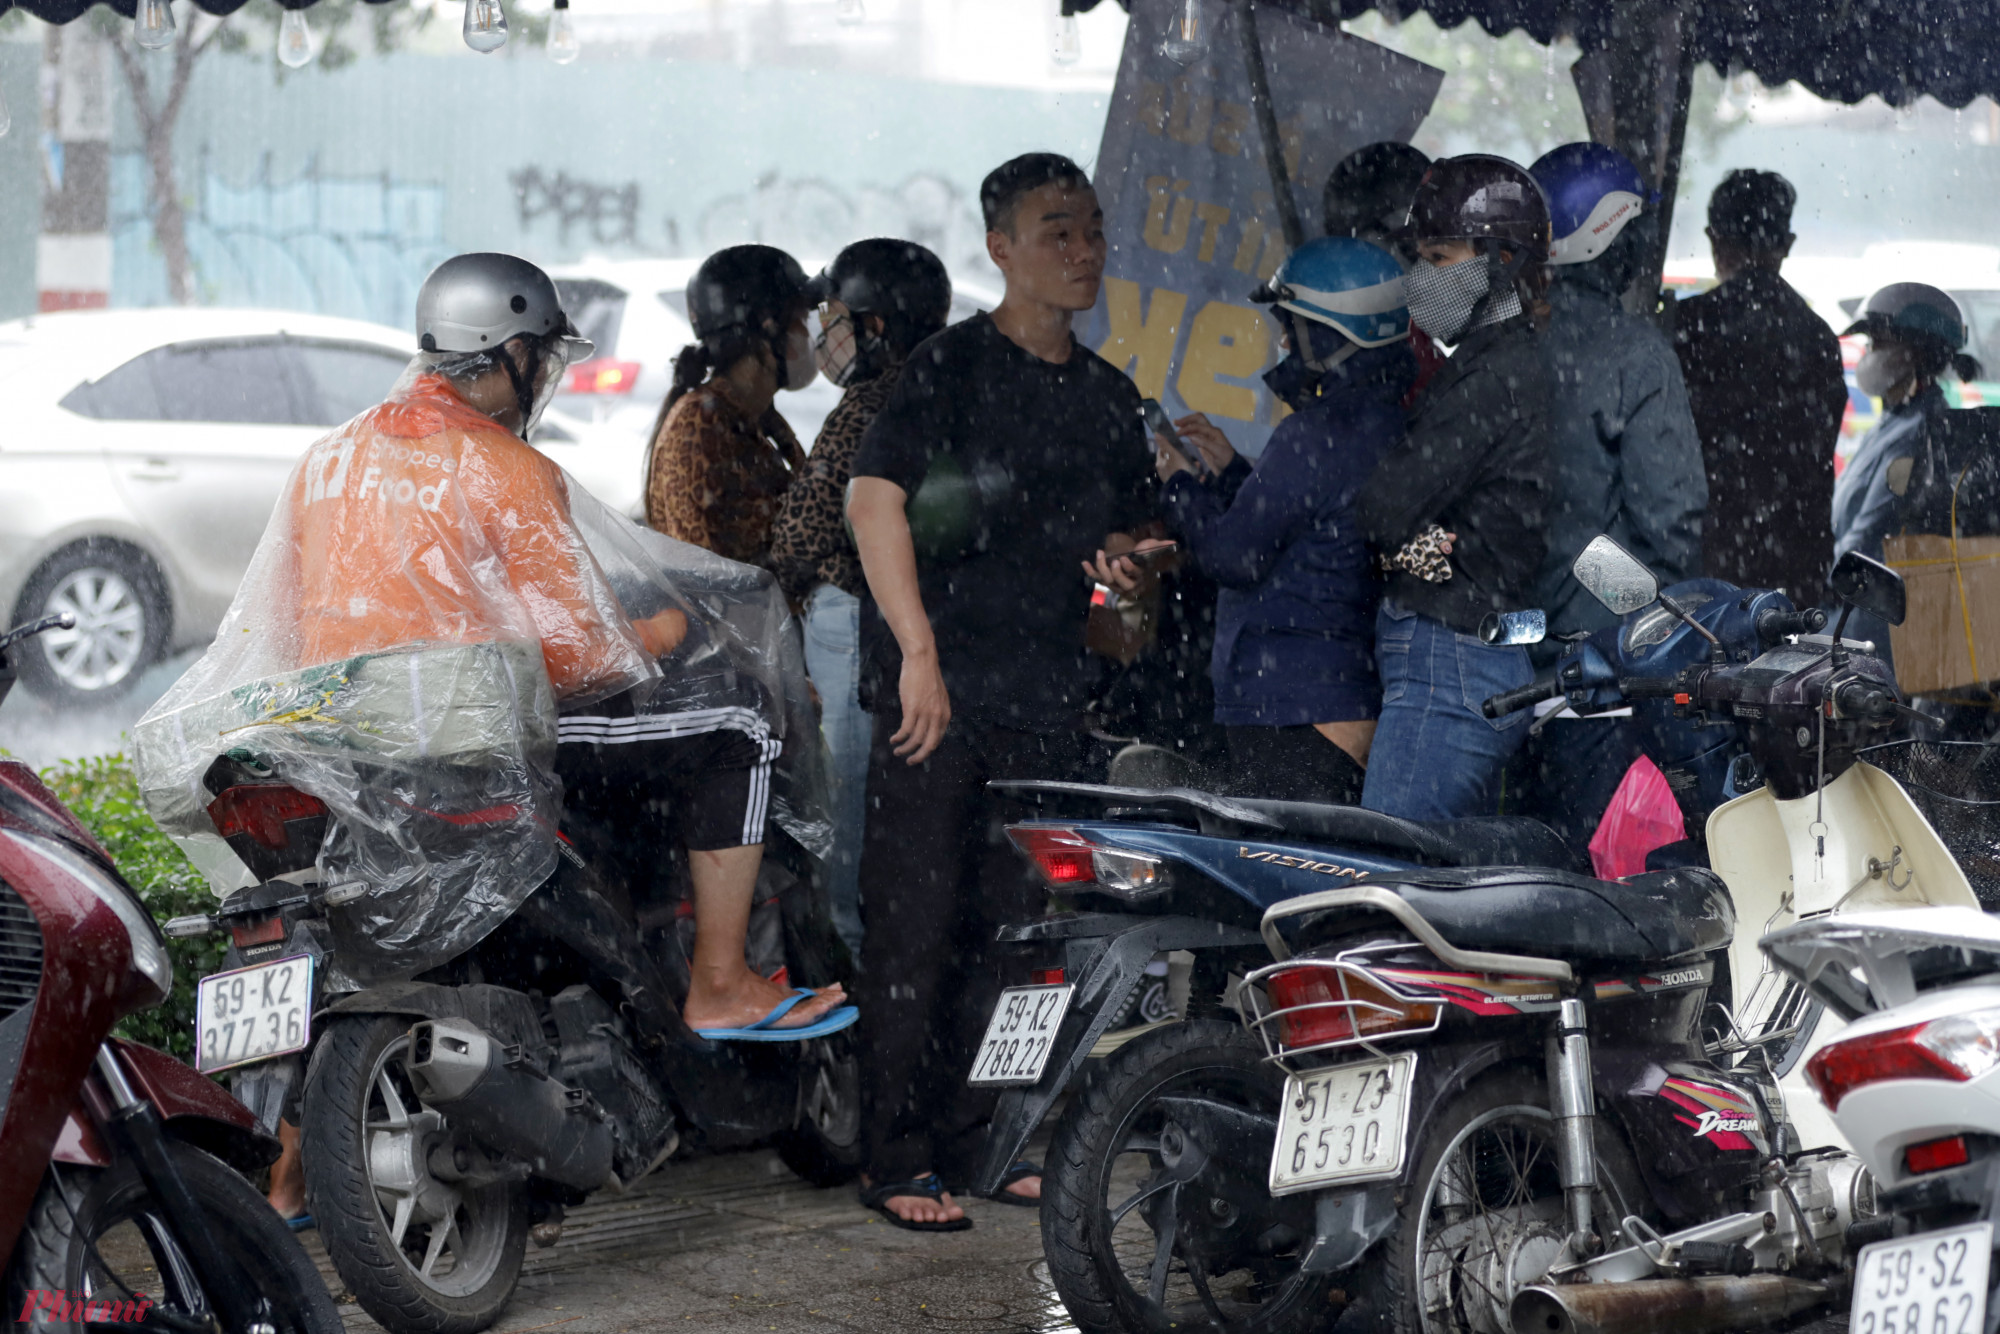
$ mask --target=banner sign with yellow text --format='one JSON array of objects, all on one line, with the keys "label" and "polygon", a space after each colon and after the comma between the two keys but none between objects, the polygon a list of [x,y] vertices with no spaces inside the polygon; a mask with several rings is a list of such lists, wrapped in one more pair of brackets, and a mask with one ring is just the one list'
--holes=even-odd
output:
[{"label": "banner sign with yellow text", "polygon": [[[1256,456],[1282,410],[1258,378],[1277,356],[1276,339],[1247,295],[1278,266],[1287,251],[1254,112],[1235,5],[1228,0],[1199,0],[1206,52],[1183,66],[1158,49],[1185,0],[1135,0],[1094,178],[1110,245],[1102,299],[1078,328],[1079,338],[1129,375],[1171,414],[1204,411],[1244,453]],[[1288,170],[1308,238],[1320,235],[1321,192],[1332,166],[1356,148],[1382,140],[1409,140],[1427,113],[1443,77],[1442,71],[1274,6],[1258,6],[1257,24]]]}]

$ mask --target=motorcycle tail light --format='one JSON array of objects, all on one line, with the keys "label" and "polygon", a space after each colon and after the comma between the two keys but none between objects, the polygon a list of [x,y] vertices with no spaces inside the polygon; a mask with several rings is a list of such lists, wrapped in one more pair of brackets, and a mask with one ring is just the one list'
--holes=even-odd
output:
[{"label": "motorcycle tail light", "polygon": [[1322,966],[1310,966],[1276,972],[1263,981],[1278,1027],[1280,1046],[1290,1051],[1408,1030],[1430,1030],[1438,1020],[1436,1006],[1409,1003],[1381,988],[1354,970]]},{"label": "motorcycle tail light", "polygon": [[1983,1010],[1834,1042],[1825,1047],[1807,1063],[1807,1073],[1830,1110],[1837,1110],[1841,1100],[1853,1089],[1892,1079],[1924,1079],[1963,1082],[1983,1076],[2000,1064],[2000,1010]]},{"label": "motorcycle tail light", "polygon": [[289,845],[286,821],[320,817],[328,814],[325,805],[315,797],[290,787],[273,785],[242,785],[226,789],[209,804],[208,811],[216,827],[225,839],[240,834],[247,835],[272,851],[284,851]]},{"label": "motorcycle tail light", "polygon": [[1076,828],[1056,825],[1028,824],[1007,827],[1008,838],[1033,861],[1051,887],[1060,889],[1089,887],[1133,901],[1163,893],[1168,886],[1166,867],[1160,857],[1097,845]]},{"label": "motorcycle tail light", "polygon": [[1964,1165],[1969,1161],[1969,1151],[1963,1136],[1953,1136],[1910,1146],[1905,1150],[1905,1163],[1909,1174],[1916,1175]]},{"label": "motorcycle tail light", "polygon": [[1034,984],[1047,986],[1054,985],[1064,985],[1066,977],[1064,968],[1051,968],[1033,970],[1031,975]]},{"label": "motorcycle tail light", "polygon": [[243,948],[282,941],[286,934],[285,924],[281,917],[274,915],[259,921],[233,924],[230,929],[233,942],[238,948]]},{"label": "motorcycle tail light", "polygon": [[630,394],[642,372],[640,363],[616,360],[609,357],[598,357],[569,368],[567,390],[573,394]]}]

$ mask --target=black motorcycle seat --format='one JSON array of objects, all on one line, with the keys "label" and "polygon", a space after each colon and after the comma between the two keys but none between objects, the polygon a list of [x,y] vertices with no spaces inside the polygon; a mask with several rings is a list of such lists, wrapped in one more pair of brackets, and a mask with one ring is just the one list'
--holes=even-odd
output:
[{"label": "black motorcycle seat", "polygon": [[[1486,869],[1451,869],[1370,876],[1359,884],[1390,890],[1416,910],[1448,943],[1459,948],[1559,959],[1574,963],[1669,961],[1722,948],[1732,940],[1735,924],[1733,904],[1721,877],[1703,868],[1664,869],[1613,882],[1561,871],[1513,867]],[[1295,949],[1353,932],[1352,910],[1335,910],[1303,916],[1295,932]]]},{"label": "black motorcycle seat", "polygon": [[1563,839],[1550,826],[1526,817],[1486,817],[1421,823],[1354,806],[1238,797],[1234,802],[1276,821],[1284,833],[1309,842],[1340,848],[1369,847],[1429,866],[1454,867],[1527,866],[1578,869],[1579,861]]}]

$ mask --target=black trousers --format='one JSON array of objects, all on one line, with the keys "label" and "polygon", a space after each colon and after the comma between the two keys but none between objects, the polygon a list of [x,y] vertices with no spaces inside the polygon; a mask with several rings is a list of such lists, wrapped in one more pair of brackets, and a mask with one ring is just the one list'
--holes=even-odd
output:
[{"label": "black trousers", "polygon": [[1276,727],[1231,725],[1226,728],[1233,795],[1343,805],[1360,805],[1365,769],[1343,750],[1308,724]]},{"label": "black trousers", "polygon": [[936,1169],[951,1183],[966,1180],[979,1162],[996,1095],[964,1084],[992,1008],[1005,982],[1004,964],[1025,957],[996,943],[997,928],[1041,915],[1045,891],[1037,873],[1005,837],[1003,825],[1030,814],[1030,808],[998,798],[984,787],[991,778],[1082,778],[1092,752],[1081,731],[1041,734],[953,720],[940,746],[923,764],[911,766],[888,746],[901,714],[886,701],[875,716],[860,874],[865,928],[863,968],[854,990],[863,1018],[855,1030],[860,1047],[865,1172],[873,1182],[904,1180]]}]

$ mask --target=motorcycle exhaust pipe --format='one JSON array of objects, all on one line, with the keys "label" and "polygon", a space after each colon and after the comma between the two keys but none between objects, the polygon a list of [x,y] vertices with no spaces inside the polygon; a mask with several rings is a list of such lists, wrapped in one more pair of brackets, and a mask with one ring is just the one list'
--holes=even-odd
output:
[{"label": "motorcycle exhaust pipe", "polygon": [[1515,1334],[1728,1334],[1772,1324],[1836,1299],[1837,1293],[1830,1284],[1776,1275],[1754,1275],[1535,1286],[1520,1290],[1511,1303],[1511,1321]]},{"label": "motorcycle exhaust pipe", "polygon": [[486,1145],[531,1165],[537,1175],[584,1191],[606,1186],[613,1174],[613,1130],[601,1110],[583,1090],[567,1088],[470,1023],[454,1019],[421,1021],[410,1029],[409,1075],[421,1100]]}]

